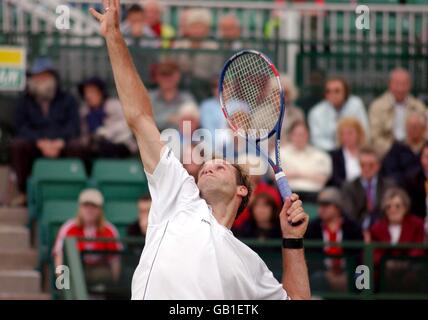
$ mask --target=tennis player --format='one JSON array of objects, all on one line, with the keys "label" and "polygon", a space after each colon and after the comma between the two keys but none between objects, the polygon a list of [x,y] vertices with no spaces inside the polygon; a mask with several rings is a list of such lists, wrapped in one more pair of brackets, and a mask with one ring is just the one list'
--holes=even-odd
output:
[{"label": "tennis player", "polygon": [[[245,206],[251,191],[247,176],[240,167],[221,159],[212,160],[205,163],[200,170],[197,183],[186,171],[167,146],[160,141],[160,133],[155,123],[148,93],[137,72],[119,29],[119,0],[103,0],[104,14],[92,8],[91,13],[100,23],[101,33],[105,37],[118,93],[129,125],[137,140],[141,157],[147,176],[152,200],[145,246],[132,280],[132,299],[310,299],[310,292],[302,238],[307,228],[308,218],[297,195],[287,198],[280,214],[280,219],[283,238],[283,271],[282,284],[278,282],[261,258],[233,235],[230,229],[240,209]],[[290,223],[303,221],[295,227]]]}]

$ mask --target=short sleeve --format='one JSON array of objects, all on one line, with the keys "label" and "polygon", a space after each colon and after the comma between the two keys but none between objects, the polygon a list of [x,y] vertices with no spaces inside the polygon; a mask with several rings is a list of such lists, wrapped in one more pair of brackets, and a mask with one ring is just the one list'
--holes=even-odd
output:
[{"label": "short sleeve", "polygon": [[194,178],[190,176],[176,157],[170,148],[166,147],[164,150],[160,160],[152,174],[146,173],[150,192],[152,200],[152,204],[149,215],[149,225],[160,224],[168,220],[181,209],[190,203],[199,199],[199,190],[195,182]]},{"label": "short sleeve", "polygon": [[255,286],[255,292],[257,293],[256,300],[290,300],[287,293],[280,282],[274,277],[272,272],[268,268],[262,260],[259,266],[259,272],[256,278]]}]

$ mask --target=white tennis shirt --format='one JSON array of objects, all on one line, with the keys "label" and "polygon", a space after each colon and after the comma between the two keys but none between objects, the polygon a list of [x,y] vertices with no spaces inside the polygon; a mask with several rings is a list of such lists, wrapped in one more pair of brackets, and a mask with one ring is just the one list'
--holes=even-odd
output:
[{"label": "white tennis shirt", "polygon": [[132,299],[288,299],[287,293],[275,278],[262,259],[252,250],[236,238],[230,230],[217,222],[206,202],[200,197],[198,188],[193,178],[186,171],[170,149],[166,149],[153,173],[147,175],[152,201],[149,217],[145,246],[132,280]]}]

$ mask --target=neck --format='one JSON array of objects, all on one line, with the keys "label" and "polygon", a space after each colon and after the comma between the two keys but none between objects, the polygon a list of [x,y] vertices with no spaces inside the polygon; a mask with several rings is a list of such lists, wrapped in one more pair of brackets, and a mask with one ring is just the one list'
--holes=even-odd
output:
[{"label": "neck", "polygon": [[177,91],[177,89],[173,88],[174,89],[162,90],[162,94],[163,98],[167,101],[171,101],[172,100],[176,97]]},{"label": "neck", "polygon": [[342,217],[340,216],[335,216],[325,223],[326,227],[330,230],[335,231],[339,229],[342,221]]},{"label": "neck", "polygon": [[232,226],[235,220],[237,211],[236,204],[233,198],[230,202],[225,202],[224,199],[217,199],[217,201],[210,201],[211,209],[212,207],[212,212],[214,216],[218,222],[219,223],[229,229],[231,229]]}]

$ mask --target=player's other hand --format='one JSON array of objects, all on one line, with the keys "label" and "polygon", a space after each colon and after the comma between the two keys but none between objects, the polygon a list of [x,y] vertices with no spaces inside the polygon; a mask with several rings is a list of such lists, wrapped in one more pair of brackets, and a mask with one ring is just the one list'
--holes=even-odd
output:
[{"label": "player's other hand", "polygon": [[309,219],[302,206],[302,202],[297,194],[293,193],[290,197],[287,198],[280,213],[280,221],[282,233],[283,238],[302,238],[306,231],[308,225]]},{"label": "player's other hand", "polygon": [[100,30],[101,34],[105,37],[115,32],[119,31],[120,17],[119,19],[120,1],[118,0],[102,0],[104,12],[103,14],[92,8],[89,9],[90,13],[100,22]]}]

